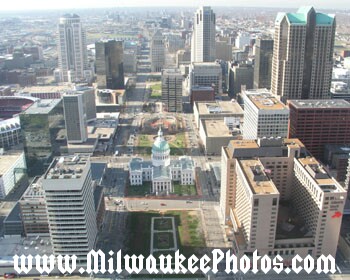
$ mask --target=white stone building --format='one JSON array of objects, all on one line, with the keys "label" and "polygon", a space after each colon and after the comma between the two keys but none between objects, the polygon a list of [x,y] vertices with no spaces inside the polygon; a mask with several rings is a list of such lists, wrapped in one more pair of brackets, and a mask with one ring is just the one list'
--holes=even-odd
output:
[{"label": "white stone building", "polygon": [[171,160],[170,155],[170,148],[168,143],[163,136],[161,128],[158,133],[158,136],[153,144],[151,161],[145,161],[141,158],[133,158],[129,164],[129,175],[130,185],[134,186],[141,185],[145,182],[152,182],[152,188],[151,192],[157,195],[162,194],[169,194],[174,192],[174,188],[173,181],[178,182],[182,185],[193,185],[195,177],[195,166],[193,161],[190,157],[184,156],[181,157],[177,160]]}]

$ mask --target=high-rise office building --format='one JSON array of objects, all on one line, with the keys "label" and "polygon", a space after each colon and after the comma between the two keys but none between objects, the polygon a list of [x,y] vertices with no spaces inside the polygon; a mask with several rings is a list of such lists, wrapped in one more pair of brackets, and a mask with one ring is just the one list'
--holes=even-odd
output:
[{"label": "high-rise office building", "polygon": [[271,87],[272,93],[280,97],[284,103],[289,99],[325,99],[330,98],[330,90],[333,62],[333,54],[335,33],[336,25],[335,16],[316,12],[313,7],[302,7],[295,13],[278,13],[275,23],[274,48],[273,55]]},{"label": "high-rise office building", "polygon": [[189,76],[190,90],[195,86],[200,86],[213,87],[216,95],[220,95],[223,91],[222,86],[222,69],[219,63],[215,62],[208,62],[204,63],[190,63]]},{"label": "high-rise office building", "polygon": [[162,87],[161,85],[162,92],[162,101],[165,105],[169,113],[170,112],[182,112],[182,84],[183,78],[181,72],[177,69],[162,69]]},{"label": "high-rise office building", "polygon": [[49,228],[52,247],[55,255],[77,255],[77,263],[84,265],[86,262],[86,257],[90,250],[94,248],[97,234],[96,215],[94,203],[93,185],[89,155],[78,155],[56,158],[49,167],[42,180],[42,186],[45,192]]},{"label": "high-rise office building", "polygon": [[61,99],[45,99],[36,102],[33,104],[26,110],[19,114],[23,138],[25,155],[28,168],[29,176],[42,175],[54,157],[60,155],[60,144],[58,140],[59,131],[64,129],[65,125],[64,121],[63,104]]},{"label": "high-rise office building", "polygon": [[193,26],[193,30],[191,42],[191,62],[213,62],[215,59],[215,54],[216,16],[211,7],[203,6],[197,10],[194,17]]},{"label": "high-rise office building", "polygon": [[151,70],[153,72],[161,72],[162,70],[165,66],[165,48],[163,36],[161,31],[159,30],[158,29],[152,37],[150,47]]},{"label": "high-rise office building", "polygon": [[257,38],[255,45],[255,53],[254,76],[254,88],[264,88],[271,89],[271,75],[272,67],[273,45],[274,40],[265,38]]},{"label": "high-rise office building", "polygon": [[283,257],[285,265],[289,265],[292,258],[297,254],[302,257],[309,255],[313,257],[318,257],[323,254],[335,256],[337,247],[341,223],[341,218],[346,198],[346,192],[340,185],[315,158],[307,156],[307,151],[301,142],[297,139],[268,138],[270,139],[246,140],[232,140],[227,147],[222,148],[222,172],[220,205],[225,217],[225,223],[232,226],[233,233],[230,237],[233,241],[233,251],[236,256],[251,255],[256,250],[262,255],[274,256],[278,254]]},{"label": "high-rise office building", "polygon": [[75,14],[66,14],[59,18],[58,33],[58,59],[59,73],[61,82],[72,82],[79,81],[84,79],[86,74],[84,72],[87,68],[87,54],[86,35],[84,30],[80,21],[80,17]]},{"label": "high-rise office building", "polygon": [[341,99],[334,99],[332,100],[289,100],[287,104],[288,104],[290,112],[289,133],[289,137],[295,138],[299,138],[314,157],[321,159],[323,158],[326,144],[349,144],[350,134],[350,103]]},{"label": "high-rise office building", "polygon": [[242,95],[244,103],[244,113],[243,136],[244,139],[255,139],[265,137],[280,137],[285,138],[288,134],[288,129],[289,111],[288,107],[281,102],[277,100],[275,96],[265,89],[260,89],[256,90],[250,90],[243,91]]},{"label": "high-rise office building", "polygon": [[66,127],[67,137],[67,143],[82,143],[86,141],[88,137],[87,127],[87,123],[92,120],[96,118],[96,110],[94,90],[93,88],[80,88],[75,91],[64,94],[63,99],[64,115]]},{"label": "high-rise office building", "polygon": [[96,56],[96,60],[95,64],[96,66],[97,82],[98,88],[105,89],[124,89],[124,78],[123,55],[123,41],[110,40],[108,41],[100,41],[95,43]]}]

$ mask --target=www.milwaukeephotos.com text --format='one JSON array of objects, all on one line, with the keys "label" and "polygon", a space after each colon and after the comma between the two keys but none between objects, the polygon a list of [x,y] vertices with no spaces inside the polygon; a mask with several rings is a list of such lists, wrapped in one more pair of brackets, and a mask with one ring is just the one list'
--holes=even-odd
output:
[{"label": "www.milwaukeephotos.com text", "polygon": [[274,271],[279,274],[283,272],[287,274],[291,272],[299,273],[304,270],[308,273],[314,272],[321,273],[336,273],[336,267],[335,259],[331,255],[325,256],[323,255],[316,259],[309,255],[303,259],[298,255],[294,256],[290,263],[290,267],[285,267],[284,259],[280,255],[272,256],[259,256],[257,250],[249,258],[246,254],[239,258],[232,253],[229,249],[226,253],[219,249],[214,249],[211,253],[211,257],[205,255],[199,258],[194,255],[188,258],[181,254],[178,249],[173,255],[161,255],[157,258],[152,255],[145,257],[142,255],[122,255],[121,249],[115,255],[113,251],[109,252],[107,256],[100,250],[96,251],[92,250],[86,255],[86,263],[80,267],[77,266],[77,256],[73,255],[57,256],[52,255],[48,256],[44,255],[42,256],[38,255],[34,256],[28,255],[14,256],[14,268],[17,273],[22,274],[26,274],[35,270],[40,274],[49,274],[56,268],[60,273],[65,274],[78,273],[82,274],[87,273],[119,274],[125,271],[130,274],[171,274],[202,273],[207,274],[210,272],[215,274],[219,272],[219,267],[226,267],[223,271],[228,274],[245,273],[249,271],[253,273]]}]

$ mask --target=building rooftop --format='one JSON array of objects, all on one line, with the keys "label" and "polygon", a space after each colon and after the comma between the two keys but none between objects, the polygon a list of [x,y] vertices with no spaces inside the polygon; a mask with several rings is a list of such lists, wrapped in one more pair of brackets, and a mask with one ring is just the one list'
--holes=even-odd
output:
[{"label": "building rooftop", "polygon": [[199,114],[199,115],[216,114],[233,114],[241,116],[243,116],[244,113],[242,108],[241,107],[235,100],[230,100],[232,101],[210,101],[202,102],[204,101],[196,102],[195,101],[195,106],[197,107]]},{"label": "building rooftop", "polygon": [[47,114],[58,105],[61,101],[61,99],[41,99],[31,105],[28,109],[21,113],[22,114]]},{"label": "building rooftop", "polygon": [[58,92],[64,94],[66,91],[73,90],[73,86],[71,85],[63,85],[61,86],[36,86],[26,87],[19,91],[19,94],[23,94],[42,93],[56,93]]},{"label": "building rooftop", "polygon": [[229,129],[223,120],[218,120],[202,119],[201,122],[204,129],[207,137],[232,137],[232,133],[230,133]]},{"label": "building rooftop", "polygon": [[323,192],[342,192],[344,191],[339,184],[325,169],[314,157],[308,157],[304,158],[299,158],[298,160],[304,167],[309,174],[319,186]]},{"label": "building rooftop", "polygon": [[22,200],[27,200],[34,199],[43,198],[45,197],[45,193],[42,186],[42,177],[35,177],[24,193],[21,199]]},{"label": "building rooftop", "polygon": [[257,109],[262,110],[288,110],[288,107],[278,100],[275,96],[271,94],[271,92],[266,89],[257,89],[255,90],[248,90],[244,91],[244,93],[251,102],[255,105]]},{"label": "building rooftop", "polygon": [[329,99],[331,100],[323,99],[316,99],[314,100],[308,99],[306,100],[288,100],[287,103],[298,109],[299,108],[306,108],[304,109],[317,108],[323,109],[326,108],[349,108],[350,110],[350,103],[343,99]]},{"label": "building rooftop", "polygon": [[89,161],[89,155],[81,154],[76,155],[59,157],[54,159],[53,163],[50,166],[46,174],[45,175],[45,179],[79,179],[82,174],[84,169]]},{"label": "building rooftop", "polygon": [[6,154],[2,155],[0,155],[0,177],[2,177],[16,162],[23,154],[23,152],[7,152]]},{"label": "building rooftop", "polygon": [[255,194],[260,194],[258,195],[267,194],[279,194],[279,193],[273,182],[267,176],[264,170],[264,168],[260,160],[250,159],[248,160],[239,160],[239,163],[251,188],[251,191]]}]

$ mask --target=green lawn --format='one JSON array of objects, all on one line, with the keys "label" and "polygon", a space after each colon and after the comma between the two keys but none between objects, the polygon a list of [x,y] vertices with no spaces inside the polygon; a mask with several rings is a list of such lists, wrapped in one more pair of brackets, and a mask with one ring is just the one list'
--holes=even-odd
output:
[{"label": "green lawn", "polygon": [[174,183],[174,193],[179,195],[182,196],[186,196],[191,195],[189,196],[197,195],[197,191],[195,185],[181,185],[178,183]]},{"label": "green lawn", "polygon": [[149,194],[151,191],[151,183],[149,182],[143,182],[143,185],[137,186],[132,186],[128,185],[127,188],[127,192],[126,190],[127,196],[145,196],[145,194]]},{"label": "green lawn", "polygon": [[139,141],[138,146],[141,147],[151,147],[153,144],[154,143],[150,141],[149,135],[146,135],[142,134],[140,135],[139,136]]},{"label": "green lawn", "polygon": [[176,134],[176,138],[175,141],[170,142],[169,145],[171,149],[171,155],[183,155],[185,154],[183,149],[186,148],[186,142],[185,133],[180,133]]},{"label": "green lawn", "polygon": [[[198,250],[205,247],[204,235],[201,227],[200,226],[199,218],[190,214],[189,211],[166,211],[163,216],[175,217],[175,225],[177,233],[178,247],[181,253],[188,257],[198,252]],[[151,225],[152,217],[161,217],[162,215],[158,212],[130,212],[128,216],[128,240],[127,245],[128,250],[124,253],[131,254],[137,254],[149,255],[150,251]]]},{"label": "green lawn", "polygon": [[161,95],[161,83],[155,83],[157,84],[150,85],[151,92],[151,96],[149,97],[153,98],[157,98],[161,97],[162,93]]}]

